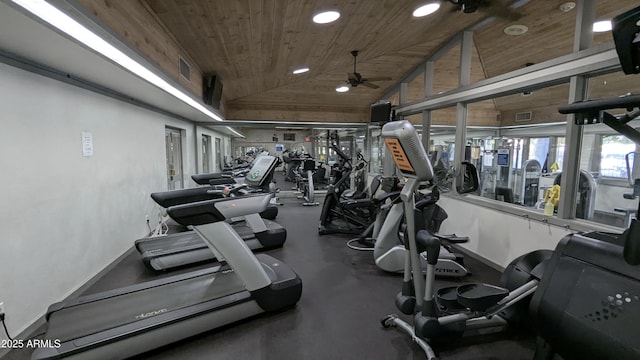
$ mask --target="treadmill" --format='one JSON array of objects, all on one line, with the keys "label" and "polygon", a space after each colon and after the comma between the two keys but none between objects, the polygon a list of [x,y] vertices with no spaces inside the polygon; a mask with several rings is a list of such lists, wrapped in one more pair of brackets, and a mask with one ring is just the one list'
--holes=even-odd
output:
[{"label": "treadmill", "polygon": [[[135,247],[141,255],[144,265],[154,271],[168,271],[183,267],[217,260],[201,237],[194,230],[178,233],[135,240]],[[262,155],[251,170],[251,174],[247,179],[248,184],[222,187],[203,187],[154,193],[150,196],[161,206],[167,208],[176,205],[218,198],[225,196],[245,196],[253,192],[255,188],[249,188],[245,185],[260,185],[273,174],[277,157]],[[241,218],[229,219],[235,230],[246,243],[251,250],[267,250],[282,247],[286,239],[286,229],[274,222],[263,218],[266,211],[275,207],[270,206],[260,213],[246,215]]]},{"label": "treadmill", "polygon": [[226,220],[233,217],[259,212],[267,207],[272,194],[259,194],[252,196],[212,200],[175,206],[168,209],[169,215],[182,225],[192,225],[207,243],[211,251],[225,259],[225,263],[206,269],[56,303],[50,306],[46,315],[47,323],[46,340],[60,342],[60,347],[38,348],[33,352],[32,359],[56,359],[62,357],[72,357],[76,359],[98,359],[130,357],[263,312],[280,310],[295,305],[301,297],[302,281],[293,270],[279,260],[264,254],[254,255]]},{"label": "treadmill", "polygon": [[[216,257],[198,233],[193,230],[159,237],[138,239],[135,243],[136,248],[141,255],[144,265],[154,271],[168,271],[201,263],[217,261]],[[251,250],[267,250],[282,247],[286,239],[286,229],[275,222],[263,219],[257,214],[253,214],[245,216],[245,223],[231,225],[235,231]]]}]

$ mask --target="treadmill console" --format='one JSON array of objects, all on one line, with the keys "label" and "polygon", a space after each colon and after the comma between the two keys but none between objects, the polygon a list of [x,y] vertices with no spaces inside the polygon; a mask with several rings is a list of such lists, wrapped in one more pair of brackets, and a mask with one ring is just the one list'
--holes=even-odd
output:
[{"label": "treadmill console", "polygon": [[382,136],[389,151],[397,167],[403,176],[417,179],[419,181],[429,180],[433,178],[433,170],[427,154],[412,124],[409,121],[404,120],[400,121],[396,121],[385,124],[382,129]]},{"label": "treadmill console", "polygon": [[245,176],[245,184],[249,186],[256,187],[261,187],[269,176],[268,175],[272,173],[277,163],[277,158],[273,156],[269,155],[261,155],[256,161],[253,166]]}]

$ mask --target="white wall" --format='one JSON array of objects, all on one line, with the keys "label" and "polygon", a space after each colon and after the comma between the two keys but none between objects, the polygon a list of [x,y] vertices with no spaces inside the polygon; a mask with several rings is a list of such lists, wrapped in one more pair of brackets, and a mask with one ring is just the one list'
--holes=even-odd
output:
[{"label": "white wall", "polygon": [[[153,219],[158,210],[148,195],[152,192],[166,190],[165,125],[184,129],[184,172],[186,181],[195,171],[194,125],[169,117],[0,63],[0,150],[0,167],[2,171],[0,195],[0,300],[5,304],[7,325],[12,335],[17,335],[44,314],[49,304],[62,300],[129,249],[134,240],[147,234],[145,215]],[[92,133],[94,156],[83,157],[81,135],[84,130]]]},{"label": "white wall", "polygon": [[440,232],[444,234],[454,233],[460,236],[466,236],[470,237],[470,242],[460,246],[504,268],[515,258],[523,254],[539,249],[554,249],[558,242],[571,231],[564,228],[546,224],[536,221],[529,221],[522,217],[494,210],[454,198],[443,196],[439,201],[439,205],[445,209],[450,217],[442,223]]}]

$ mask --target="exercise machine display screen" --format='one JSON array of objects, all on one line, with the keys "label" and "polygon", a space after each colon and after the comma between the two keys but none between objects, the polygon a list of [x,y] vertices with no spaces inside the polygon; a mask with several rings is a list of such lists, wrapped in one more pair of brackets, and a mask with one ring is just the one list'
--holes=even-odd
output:
[{"label": "exercise machine display screen", "polygon": [[415,175],[415,170],[411,163],[400,142],[398,138],[386,138],[385,141],[387,147],[398,169],[404,174]]},{"label": "exercise machine display screen", "polygon": [[276,158],[272,156],[268,155],[262,155],[257,161],[251,169],[247,175],[245,181],[251,185],[260,185],[267,174],[268,174],[276,160]]}]

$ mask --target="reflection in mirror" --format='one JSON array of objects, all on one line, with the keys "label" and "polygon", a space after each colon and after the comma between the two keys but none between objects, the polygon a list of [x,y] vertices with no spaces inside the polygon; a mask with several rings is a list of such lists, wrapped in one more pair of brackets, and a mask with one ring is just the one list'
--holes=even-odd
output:
[{"label": "reflection in mirror", "polygon": [[461,162],[460,173],[462,177],[460,184],[456,189],[458,193],[463,194],[473,193],[477,191],[479,187],[479,180],[477,170],[475,166],[469,162]]},{"label": "reflection in mirror", "polygon": [[635,179],[640,179],[640,166],[635,161],[640,161],[640,157],[637,152],[630,152],[625,155],[626,168],[627,178],[630,186],[634,186],[635,182]]},{"label": "reflection in mirror", "polygon": [[556,173],[562,170],[565,145],[566,116],[558,113],[557,106],[569,93],[568,82],[547,87],[535,89],[468,104],[465,159],[476,166],[480,180],[479,195],[486,198],[519,205],[543,211],[545,190],[551,187]]}]

